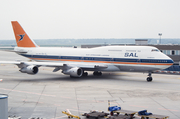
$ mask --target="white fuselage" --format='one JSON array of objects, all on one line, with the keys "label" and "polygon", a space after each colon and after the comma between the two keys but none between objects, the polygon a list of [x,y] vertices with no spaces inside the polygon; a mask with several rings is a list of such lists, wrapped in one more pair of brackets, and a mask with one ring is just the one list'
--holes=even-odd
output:
[{"label": "white fuselage", "polygon": [[[122,71],[143,72],[151,72],[155,70],[158,70],[167,68],[173,64],[173,63],[172,59],[167,56],[159,51],[157,48],[149,46],[103,46],[105,47],[89,48],[91,49],[81,48],[59,48],[53,47],[55,48],[47,47],[40,47],[30,48],[16,47],[14,50],[18,52],[21,55],[36,61],[43,62],[43,61],[48,62],[46,61],[55,62],[59,62],[69,64],[67,63],[71,64],[73,63],[78,65],[85,64],[99,64],[106,65],[109,67],[100,70],[103,71]],[[88,70],[92,70],[90,69],[85,69]]]}]

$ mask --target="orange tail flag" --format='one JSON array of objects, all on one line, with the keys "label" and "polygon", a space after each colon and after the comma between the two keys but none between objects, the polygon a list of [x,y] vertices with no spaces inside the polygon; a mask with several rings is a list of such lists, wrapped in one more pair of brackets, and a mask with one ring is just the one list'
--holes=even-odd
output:
[{"label": "orange tail flag", "polygon": [[16,40],[17,46],[20,47],[37,47],[37,46],[34,41],[29,38],[29,37],[18,22],[17,21],[13,21],[11,22],[12,24],[12,28],[13,26],[14,33]]}]

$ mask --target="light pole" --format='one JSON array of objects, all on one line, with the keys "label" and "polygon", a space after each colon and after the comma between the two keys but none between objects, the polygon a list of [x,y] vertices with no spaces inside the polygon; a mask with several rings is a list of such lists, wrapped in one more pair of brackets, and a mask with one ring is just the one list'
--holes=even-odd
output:
[{"label": "light pole", "polygon": [[161,43],[161,39],[162,33],[157,34],[160,36],[160,45]]}]

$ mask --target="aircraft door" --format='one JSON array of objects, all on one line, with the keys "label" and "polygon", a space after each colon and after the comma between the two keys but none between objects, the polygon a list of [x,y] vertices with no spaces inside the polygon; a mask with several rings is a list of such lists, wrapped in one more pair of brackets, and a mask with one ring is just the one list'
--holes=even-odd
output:
[{"label": "aircraft door", "polygon": [[80,61],[81,59],[81,62],[84,62],[84,57],[81,57]]},{"label": "aircraft door", "polygon": [[141,64],[141,59],[138,59],[137,62],[137,64]]},{"label": "aircraft door", "polygon": [[114,58],[111,58],[110,61],[112,63],[114,63]]},{"label": "aircraft door", "polygon": [[31,59],[33,59],[33,55],[31,55]]}]

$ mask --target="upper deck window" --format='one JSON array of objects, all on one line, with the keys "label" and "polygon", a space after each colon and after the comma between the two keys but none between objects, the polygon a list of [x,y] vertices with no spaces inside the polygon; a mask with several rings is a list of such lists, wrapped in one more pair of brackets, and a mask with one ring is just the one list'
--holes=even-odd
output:
[{"label": "upper deck window", "polygon": [[159,50],[157,49],[153,49],[150,51],[155,52],[159,52]]}]

